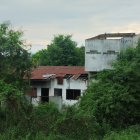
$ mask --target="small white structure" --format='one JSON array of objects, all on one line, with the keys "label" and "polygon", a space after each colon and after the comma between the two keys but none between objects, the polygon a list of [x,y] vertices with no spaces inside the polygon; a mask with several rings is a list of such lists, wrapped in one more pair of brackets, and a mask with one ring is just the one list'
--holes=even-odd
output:
[{"label": "small white structure", "polygon": [[111,34],[103,34],[87,39],[86,38],[85,45],[85,71],[90,72],[96,72],[100,71],[104,69],[110,69],[111,67],[110,62],[111,64],[113,60],[116,60],[117,56],[120,52],[121,50],[126,48],[129,47],[135,47],[137,43],[138,39],[140,36],[135,34],[136,33],[113,33]]},{"label": "small white structure", "polygon": [[31,99],[33,104],[37,105],[40,102],[50,102],[48,101],[55,102],[58,106],[60,109],[62,104],[68,105],[72,105],[75,104],[78,100],[79,97],[82,96],[83,92],[87,89],[87,80],[88,76],[84,69],[84,67],[76,66],[40,66],[38,67],[32,71],[30,81],[31,79],[32,90],[30,93]]}]

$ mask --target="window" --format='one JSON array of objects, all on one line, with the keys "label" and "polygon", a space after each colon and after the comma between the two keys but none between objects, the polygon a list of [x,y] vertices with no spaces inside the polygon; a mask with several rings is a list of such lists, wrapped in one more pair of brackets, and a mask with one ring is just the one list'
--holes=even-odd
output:
[{"label": "window", "polygon": [[59,85],[63,85],[63,78],[62,77],[58,77],[57,80],[57,84]]},{"label": "window", "polygon": [[81,90],[75,89],[67,89],[66,92],[66,99],[69,100],[78,100],[78,98],[79,98],[81,94]]},{"label": "window", "polygon": [[37,98],[37,88],[32,88],[32,97]]},{"label": "window", "polygon": [[54,91],[54,96],[61,96],[62,98],[62,89],[59,89],[55,88]]},{"label": "window", "polygon": [[102,53],[97,51],[99,50],[91,50],[88,52],[85,53],[88,54],[100,54]]},{"label": "window", "polygon": [[25,94],[31,97],[36,98],[37,98],[37,88],[33,88],[35,87],[27,89],[27,90]]}]

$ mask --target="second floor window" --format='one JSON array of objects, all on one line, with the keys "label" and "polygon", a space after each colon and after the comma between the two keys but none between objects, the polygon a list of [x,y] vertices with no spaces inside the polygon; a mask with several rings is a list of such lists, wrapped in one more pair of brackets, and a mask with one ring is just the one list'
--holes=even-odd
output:
[{"label": "second floor window", "polygon": [[63,85],[63,78],[62,77],[58,77],[57,80],[57,84],[59,85]]}]

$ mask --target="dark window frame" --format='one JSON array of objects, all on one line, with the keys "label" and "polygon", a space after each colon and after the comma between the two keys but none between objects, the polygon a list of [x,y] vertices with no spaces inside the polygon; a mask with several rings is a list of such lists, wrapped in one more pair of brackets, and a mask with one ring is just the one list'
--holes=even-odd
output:
[{"label": "dark window frame", "polygon": [[64,81],[63,77],[58,77],[57,80],[57,84],[59,85],[63,85],[63,81]]},{"label": "dark window frame", "polygon": [[81,90],[79,89],[66,89],[66,100],[78,100],[81,95]]},{"label": "dark window frame", "polygon": [[[54,96],[61,96],[62,99],[62,88],[54,88]],[[57,92],[57,90],[58,90],[58,91]]]}]

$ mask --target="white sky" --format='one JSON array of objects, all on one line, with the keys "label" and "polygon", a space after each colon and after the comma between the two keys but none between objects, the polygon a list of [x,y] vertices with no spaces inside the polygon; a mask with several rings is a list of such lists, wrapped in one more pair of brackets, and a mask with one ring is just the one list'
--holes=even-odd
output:
[{"label": "white sky", "polygon": [[73,39],[78,43],[78,46],[84,45],[85,39],[92,37],[96,35],[104,33],[117,32],[133,32],[140,33],[140,0],[9,0],[0,0],[0,23],[9,20],[13,26],[24,31],[24,37],[32,46],[32,52],[36,52],[38,50],[46,47],[51,41],[55,35],[60,34],[65,34],[65,35],[69,34],[73,35]]}]

